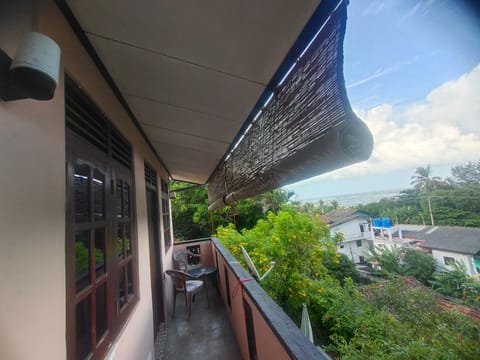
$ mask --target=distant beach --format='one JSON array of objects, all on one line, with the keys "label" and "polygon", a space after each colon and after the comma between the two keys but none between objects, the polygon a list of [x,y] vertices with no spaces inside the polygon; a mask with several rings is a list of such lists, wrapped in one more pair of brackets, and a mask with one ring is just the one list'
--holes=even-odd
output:
[{"label": "distant beach", "polygon": [[332,201],[336,200],[340,206],[345,207],[352,207],[356,206],[360,204],[366,204],[370,203],[377,202],[384,198],[392,198],[400,195],[400,191],[405,190],[406,189],[392,189],[394,190],[389,190],[370,192],[348,194],[336,195],[320,197],[316,197],[305,199],[301,199],[300,202],[303,203],[308,202],[315,203],[321,200],[326,204],[330,204]]}]

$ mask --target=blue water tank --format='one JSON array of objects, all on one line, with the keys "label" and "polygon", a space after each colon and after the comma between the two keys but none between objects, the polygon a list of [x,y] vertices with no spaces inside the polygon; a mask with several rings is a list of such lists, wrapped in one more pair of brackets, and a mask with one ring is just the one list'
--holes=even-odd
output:
[{"label": "blue water tank", "polygon": [[380,218],[374,218],[373,221],[373,226],[376,227],[381,227],[382,225],[382,219]]},{"label": "blue water tank", "polygon": [[386,228],[390,228],[392,226],[392,222],[390,218],[382,218],[382,227]]}]

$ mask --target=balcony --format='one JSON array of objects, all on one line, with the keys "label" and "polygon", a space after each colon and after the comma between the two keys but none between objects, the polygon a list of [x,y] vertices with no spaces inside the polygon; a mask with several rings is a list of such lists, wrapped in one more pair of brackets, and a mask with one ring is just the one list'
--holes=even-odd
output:
[{"label": "balcony", "polygon": [[218,269],[216,279],[215,289],[209,281],[210,306],[208,309],[204,291],[198,294],[192,308],[192,316],[190,322],[186,319],[185,303],[178,298],[176,316],[173,320],[169,311],[167,335],[163,359],[193,358],[198,359],[210,358],[248,359],[331,359],[327,354],[312,344],[301,332],[297,326],[251,277],[225,247],[216,238],[188,241],[175,244],[175,250],[192,246],[200,246],[202,265],[214,266]]}]

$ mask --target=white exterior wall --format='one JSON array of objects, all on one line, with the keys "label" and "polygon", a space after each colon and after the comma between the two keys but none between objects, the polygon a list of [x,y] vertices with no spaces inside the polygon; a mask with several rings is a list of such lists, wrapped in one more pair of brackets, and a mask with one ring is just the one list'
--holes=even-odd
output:
[{"label": "white exterior wall", "polygon": [[451,266],[445,265],[444,257],[448,257],[453,258],[457,261],[465,264],[467,273],[470,275],[474,275],[478,274],[473,262],[474,260],[474,256],[469,254],[464,254],[451,252],[442,250],[438,250],[432,249],[432,255],[437,262],[439,266],[451,270],[452,268]]},{"label": "white exterior wall", "polygon": [[[368,257],[370,249],[367,237],[369,237],[370,233],[369,231],[361,232],[360,225],[362,224],[366,224],[368,220],[361,218],[357,218],[330,228],[332,236],[337,233],[343,233],[345,241],[338,245],[337,249],[339,253],[346,255],[353,263],[360,263],[360,256],[362,256],[366,259]],[[355,240],[359,240],[362,242],[362,246],[358,247]]]},{"label": "white exterior wall", "polygon": [[363,234],[360,229],[360,224],[364,224],[368,222],[368,219],[356,218],[344,223],[340,224],[336,226],[332,226],[330,230],[332,235],[339,232],[343,233],[345,236],[345,241],[360,239],[367,238],[365,237],[370,237],[370,232],[367,231]]},{"label": "white exterior wall", "polygon": [[360,256],[363,256],[366,261],[368,257],[370,250],[369,241],[365,239],[360,240],[363,246],[358,247],[356,241],[350,241],[344,242],[338,245],[337,249],[339,253],[346,255],[352,262],[357,263],[361,262]]},{"label": "white exterior wall", "polygon": [[[9,102],[0,101],[0,187],[1,191],[0,214],[0,226],[2,233],[0,240],[0,359],[66,359],[65,230],[65,115],[63,75],[66,71],[101,108],[134,147],[135,202],[138,234],[139,300],[107,357],[113,359],[153,359],[153,320],[151,298],[149,250],[144,173],[144,161],[148,161],[165,180],[169,177],[121,106],[53,1],[49,0],[0,1],[0,48],[12,57],[22,34],[29,31],[39,31],[53,38],[62,48],[62,67],[60,84],[53,99],[49,101],[24,100]],[[164,259],[170,259],[171,249]]]}]

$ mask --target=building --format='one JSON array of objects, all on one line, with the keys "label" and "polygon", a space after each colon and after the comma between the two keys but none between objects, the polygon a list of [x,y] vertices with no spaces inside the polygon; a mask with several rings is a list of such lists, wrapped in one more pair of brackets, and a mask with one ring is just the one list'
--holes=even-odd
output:
[{"label": "building", "polygon": [[340,209],[336,210],[333,210],[322,216],[322,220],[329,225],[331,234],[332,236],[338,233],[343,233],[343,240],[338,246],[338,252],[347,256],[353,263],[364,263],[368,257],[373,244],[369,215],[357,209]]},{"label": "building", "polygon": [[410,247],[415,247],[417,242],[415,238],[411,238],[406,230],[409,229],[411,232],[422,228],[422,226],[415,225],[393,224],[390,218],[373,218],[371,226],[371,233],[372,245],[374,249],[379,250],[387,249],[391,250],[395,248]]},{"label": "building", "polygon": [[480,228],[459,227],[447,226],[436,226],[434,227],[428,226],[417,232],[414,235],[417,239],[422,240],[420,247],[428,251],[437,262],[438,266],[441,268],[451,269],[451,263],[456,262],[463,263],[468,274],[474,276],[480,274]]},{"label": "building", "polygon": [[[211,209],[281,185],[364,160],[372,152],[372,135],[348,105],[342,70],[342,45],[346,21],[346,2],[327,0],[302,2],[282,1],[224,3],[136,1],[50,0],[21,0],[0,2],[0,176],[1,199],[0,306],[0,359],[153,359],[154,337],[161,323],[168,324],[172,303],[172,285],[163,272],[172,266],[172,249],[188,246],[172,243],[168,180],[173,179],[208,185]],[[295,330],[293,324],[254,281],[245,284],[241,296],[232,297],[232,291],[247,275],[215,238],[191,243],[200,249],[205,263],[217,267],[221,295],[243,358],[327,358]],[[54,57],[55,44],[59,46],[61,58]],[[18,62],[19,56],[28,56],[30,61]]]},{"label": "building", "polygon": [[380,248],[405,247],[410,247],[419,248],[433,256],[437,262],[439,269],[452,269],[450,263],[456,261],[464,264],[468,274],[474,276],[480,274],[480,228],[461,227],[449,226],[434,226],[403,224],[389,226],[385,228],[373,226],[375,246]]}]

